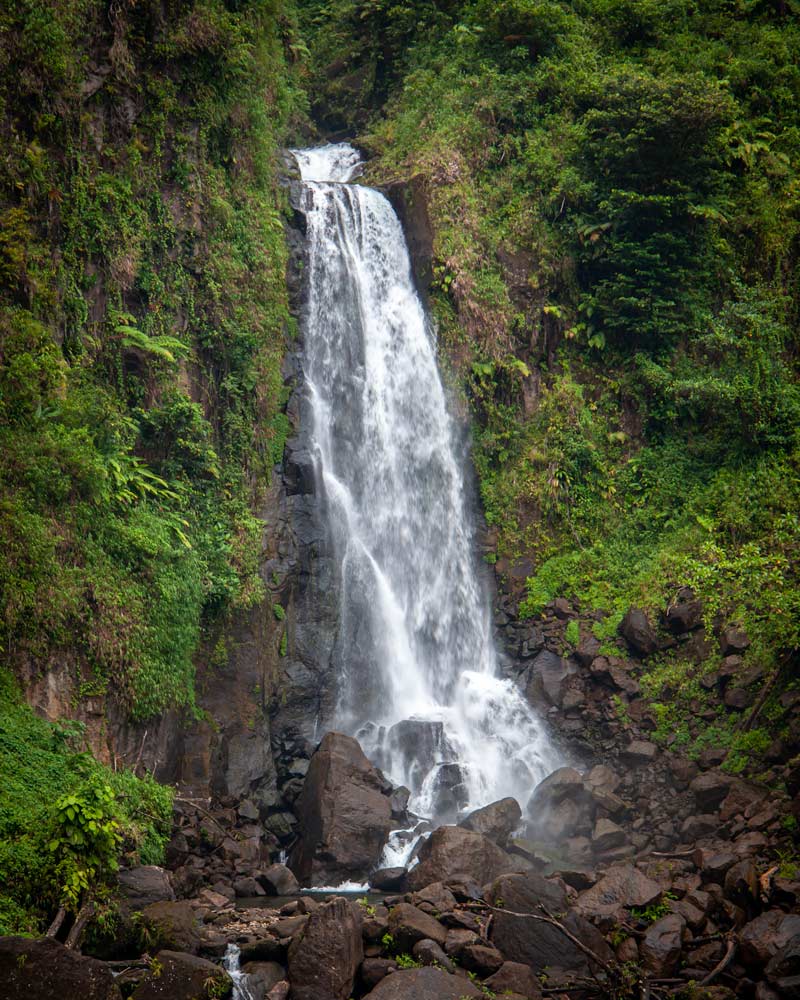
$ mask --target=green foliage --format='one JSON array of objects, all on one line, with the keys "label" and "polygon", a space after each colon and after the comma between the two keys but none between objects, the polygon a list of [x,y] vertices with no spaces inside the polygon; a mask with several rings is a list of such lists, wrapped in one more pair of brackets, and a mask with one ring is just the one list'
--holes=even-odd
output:
[{"label": "green foliage", "polygon": [[660,900],[645,907],[631,907],[630,913],[633,918],[645,924],[650,925],[668,914],[670,911],[669,901],[676,898],[672,892],[665,892]]},{"label": "green foliage", "polygon": [[[194,712],[194,659],[203,627],[264,597],[258,566],[262,525],[251,512],[289,433],[280,365],[290,327],[284,279],[286,256],[281,219],[285,201],[276,180],[277,148],[291,116],[302,106],[292,72],[293,10],[271,0],[245,0],[234,11],[215,1],[186,0],[160,18],[148,6],[129,5],[110,15],[97,0],[58,5],[35,0],[13,0],[0,14],[0,116],[6,153],[0,168],[0,541],[7,556],[0,568],[0,649],[46,662],[58,649],[71,648],[135,718],[182,706]],[[97,78],[89,75],[87,39],[109,51],[109,64]],[[80,95],[87,79],[99,81],[96,93]]]},{"label": "green foliage", "polygon": [[0,670],[0,785],[3,789],[0,818],[0,933],[40,933],[60,902],[74,907],[87,891],[101,895],[121,852],[129,863],[163,864],[164,849],[171,830],[173,791],[148,777],[141,779],[124,770],[111,772],[75,745],[81,730],[66,723],[54,726],[37,717],[23,701],[10,673]]},{"label": "green foliage", "polygon": [[571,620],[567,625],[565,632],[565,639],[570,646],[575,647],[579,644],[580,638],[580,630],[578,622],[575,620]]}]

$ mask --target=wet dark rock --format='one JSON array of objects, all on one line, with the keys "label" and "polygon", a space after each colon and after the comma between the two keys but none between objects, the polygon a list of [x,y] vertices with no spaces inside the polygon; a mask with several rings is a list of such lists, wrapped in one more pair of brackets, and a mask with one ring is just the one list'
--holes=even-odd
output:
[{"label": "wet dark rock", "polygon": [[473,972],[482,978],[490,975],[499,970],[503,963],[504,959],[503,955],[495,948],[479,942],[464,945],[459,954],[460,965],[469,971]]},{"label": "wet dark rock", "polygon": [[438,915],[454,909],[456,905],[456,899],[453,893],[441,882],[430,884],[412,895],[411,902],[418,906],[424,905],[430,906]]},{"label": "wet dark rock", "polygon": [[661,899],[662,890],[660,885],[648,877],[632,864],[613,864],[601,879],[593,886],[579,895],[576,908],[579,912],[593,918],[616,917],[623,910],[631,907],[644,908]]},{"label": "wet dark rock", "polygon": [[152,973],[143,980],[133,993],[134,1000],[216,1000],[230,995],[233,984],[226,971],[212,962],[194,955],[166,950],[158,951],[158,973]]},{"label": "wet dark rock", "polygon": [[303,931],[291,943],[288,954],[288,972],[293,1000],[347,1000],[351,996],[356,973],[363,959],[363,948],[360,917],[356,906],[341,898],[334,898],[311,913]]},{"label": "wet dark rock", "polygon": [[750,640],[745,631],[735,627],[730,627],[722,631],[720,638],[720,648],[723,656],[728,656],[732,654],[741,654],[750,646]]},{"label": "wet dark rock", "polygon": [[681,588],[674,603],[667,608],[665,618],[667,626],[674,634],[686,633],[702,625],[702,616],[703,612],[702,603],[696,599],[694,592],[689,588]]},{"label": "wet dark rock", "polygon": [[631,608],[624,617],[620,625],[620,633],[627,641],[633,652],[643,657],[650,655],[658,649],[659,645],[656,634],[646,615],[641,609]]},{"label": "wet dark rock", "polygon": [[752,861],[746,859],[738,862],[732,866],[726,871],[724,879],[724,891],[727,898],[736,905],[745,910],[749,909],[759,900],[759,883],[758,872]]},{"label": "wet dark rock", "polygon": [[121,994],[108,967],[104,963],[68,949],[52,938],[33,939],[15,936],[0,937],[0,992],[5,1000],[81,1000],[121,1000]]},{"label": "wet dark rock", "polygon": [[251,876],[247,876],[240,879],[235,880],[233,884],[234,891],[237,897],[242,898],[250,898],[267,895],[265,890],[257,879]]},{"label": "wet dark rock", "polygon": [[756,697],[750,692],[742,688],[736,687],[726,689],[724,696],[724,704],[729,708],[735,711],[743,711],[751,705]]},{"label": "wet dark rock", "polygon": [[654,977],[668,977],[673,975],[677,969],[683,945],[683,937],[686,927],[684,919],[679,914],[671,913],[658,920],[649,927],[640,945],[640,955],[645,969]]},{"label": "wet dark rock", "polygon": [[389,891],[401,889],[405,881],[407,872],[404,867],[389,868],[379,869],[371,874],[368,881],[371,888],[383,891]]},{"label": "wet dark rock", "polygon": [[611,820],[605,818],[601,818],[596,821],[591,840],[594,853],[603,854],[613,849],[626,845],[627,839],[625,831]]},{"label": "wet dark rock", "polygon": [[638,767],[645,766],[653,762],[656,758],[658,753],[658,749],[656,745],[648,741],[640,740],[634,740],[624,748],[621,754],[621,759],[631,767]]},{"label": "wet dark rock", "polygon": [[582,637],[573,655],[584,668],[589,667],[593,660],[598,656],[601,644],[593,635]]},{"label": "wet dark rock", "polygon": [[301,882],[319,885],[362,879],[377,863],[387,839],[391,818],[391,804],[384,793],[385,779],[366,757],[355,739],[339,733],[328,733],[313,756],[301,795],[297,804],[300,838],[291,855],[290,866]]},{"label": "wet dark rock", "polygon": [[414,944],[412,951],[412,956],[424,966],[437,966],[452,974],[455,970],[454,965],[437,942],[431,939],[423,939]]},{"label": "wet dark rock", "polygon": [[528,964],[505,961],[497,971],[485,981],[484,985],[497,996],[509,993],[516,994],[535,1000],[541,997],[541,985]]},{"label": "wet dark rock", "polygon": [[299,889],[299,884],[293,872],[285,865],[276,863],[257,873],[256,878],[268,895],[275,896],[287,896],[296,894]]},{"label": "wet dark rock", "polygon": [[444,946],[447,935],[447,931],[435,918],[409,903],[402,903],[390,909],[388,922],[389,932],[394,940],[396,947],[401,951],[410,952],[415,943],[424,939],[434,940],[440,947]]},{"label": "wet dark rock", "polygon": [[790,914],[774,909],[760,915],[750,922],[742,929],[739,939],[741,960],[746,966],[762,967],[793,938],[800,935],[800,915]]},{"label": "wet dark rock", "polygon": [[280,963],[269,961],[265,962],[251,962],[242,966],[242,971],[248,975],[249,979],[248,985],[251,993],[254,997],[267,995],[271,989],[286,978],[286,971]]},{"label": "wet dark rock", "polygon": [[517,801],[510,796],[492,803],[469,814],[459,825],[463,828],[484,835],[501,847],[506,847],[509,838],[519,824],[521,817],[521,810]]},{"label": "wet dark rock", "polygon": [[118,875],[118,881],[123,902],[123,908],[129,912],[139,910],[153,903],[175,900],[175,894],[168,874],[163,868],[156,866],[139,866],[134,868],[120,871]]},{"label": "wet dark rock", "polygon": [[435,830],[420,848],[419,863],[408,874],[407,884],[412,891],[418,890],[433,882],[450,882],[465,877],[476,882],[494,878],[503,872],[513,868],[514,864],[505,852],[487,838],[477,833],[452,826],[444,826]]},{"label": "wet dark rock", "polygon": [[[494,911],[490,934],[490,941],[507,960],[526,964],[539,972],[546,966],[575,971],[588,971],[587,956],[574,945],[556,928],[544,923],[514,916],[502,910],[542,916],[542,906],[553,914],[562,914],[568,909],[565,891],[557,882],[532,873],[521,875],[507,875],[495,880],[486,895],[493,906],[502,903],[502,909]],[[601,934],[577,913],[570,911],[563,921],[567,929],[602,958],[610,956],[610,951]]]},{"label": "wet dark rock", "polygon": [[766,967],[766,975],[768,980],[778,991],[781,997],[791,1000],[800,997],[800,935],[794,935],[770,960]]},{"label": "wet dark rock", "polygon": [[390,807],[393,818],[402,818],[406,815],[410,796],[410,790],[404,786],[398,786],[392,792],[390,796]]},{"label": "wet dark rock", "polygon": [[452,750],[447,741],[443,723],[439,721],[416,719],[407,719],[397,723],[389,729],[386,739],[387,746],[394,759],[401,760],[405,773],[410,776],[412,787],[418,790],[424,778],[441,759],[452,759]]},{"label": "wet dark rock", "polygon": [[561,657],[549,650],[543,649],[536,657],[528,670],[527,675],[526,697],[533,705],[548,706],[560,706],[565,692],[569,669],[566,663]]},{"label": "wet dark rock", "polygon": [[469,980],[432,967],[424,967],[419,969],[401,970],[392,973],[384,978],[367,996],[368,1000],[464,1000],[464,998],[481,998],[485,995]]},{"label": "wet dark rock", "polygon": [[366,957],[362,963],[359,974],[362,985],[366,990],[371,990],[389,974],[397,969],[397,964],[394,960],[380,957]]},{"label": "wet dark rock", "polygon": [[195,911],[188,902],[161,902],[148,905],[141,912],[142,923],[147,927],[150,940],[160,948],[182,953],[196,954],[199,948],[199,927]]},{"label": "wet dark rock", "polygon": [[728,794],[732,781],[731,777],[716,771],[710,771],[700,775],[691,782],[689,787],[694,796],[697,807],[703,813],[711,813],[718,809]]}]

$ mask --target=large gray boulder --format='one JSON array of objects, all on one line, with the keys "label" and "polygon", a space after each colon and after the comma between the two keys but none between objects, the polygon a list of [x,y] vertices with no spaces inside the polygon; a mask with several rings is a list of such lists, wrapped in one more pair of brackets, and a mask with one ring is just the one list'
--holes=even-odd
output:
[{"label": "large gray boulder", "polygon": [[223,1000],[231,995],[233,986],[232,980],[226,971],[212,962],[194,955],[166,950],[160,950],[157,957],[159,969],[144,978],[133,993],[133,1000]]},{"label": "large gray boulder", "polygon": [[462,1000],[475,997],[480,998],[485,996],[483,992],[469,980],[432,967],[424,967],[419,969],[395,971],[387,976],[368,994],[365,1000]]},{"label": "large gray boulder", "polygon": [[340,884],[345,881],[363,881],[370,870],[376,867],[387,839],[391,821],[390,787],[382,775],[365,756],[356,740],[340,733],[331,732],[326,735],[312,757],[301,794],[296,805],[300,836],[290,858],[290,866],[301,883],[312,885]]},{"label": "large gray boulder", "polygon": [[518,865],[499,847],[483,835],[456,826],[444,826],[436,829],[425,842],[419,851],[419,863],[408,874],[407,884],[411,891],[419,890],[435,882],[445,882],[464,877],[478,883],[493,879],[505,872],[514,870]]},{"label": "large gray boulder", "polygon": [[505,848],[510,837],[520,823],[521,811],[519,804],[513,797],[506,797],[472,812],[459,824],[463,828],[481,834],[494,842],[499,846]]},{"label": "large gray boulder", "polygon": [[659,884],[650,879],[632,864],[621,863],[610,866],[603,877],[596,884],[579,895],[576,906],[577,911],[586,916],[598,920],[605,918],[624,919],[624,909],[632,907],[644,908],[660,899],[662,890]]},{"label": "large gray boulder", "polygon": [[356,973],[364,957],[360,918],[355,905],[339,896],[320,906],[311,913],[303,931],[293,939],[288,951],[288,973],[293,1000],[348,1000],[352,993]]},{"label": "large gray boulder", "polygon": [[108,967],[104,963],[67,949],[53,938],[33,939],[15,936],[0,937],[0,995],[6,1000],[78,1000],[121,1000],[121,994]]},{"label": "large gray boulder", "polygon": [[159,866],[149,865],[136,867],[120,871],[118,875],[118,880],[123,909],[130,912],[140,910],[153,903],[168,901],[174,901],[176,897],[167,872]]},{"label": "large gray boulder", "polygon": [[[534,873],[501,876],[491,884],[487,897],[491,904],[500,908],[494,911],[490,934],[491,943],[509,961],[529,965],[537,974],[546,968],[586,974],[590,971],[586,954],[569,940],[558,928],[534,918],[548,915],[561,916],[567,909],[567,899],[565,891],[559,882],[546,879]],[[613,957],[602,935],[587,920],[570,910],[563,918],[563,924],[573,935],[601,958],[608,961]]]}]

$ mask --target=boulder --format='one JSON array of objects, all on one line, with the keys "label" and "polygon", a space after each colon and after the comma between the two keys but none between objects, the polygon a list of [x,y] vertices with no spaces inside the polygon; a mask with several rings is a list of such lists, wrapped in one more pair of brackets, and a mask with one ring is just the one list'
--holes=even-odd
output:
[{"label": "boulder", "polygon": [[800,935],[796,934],[774,954],[766,966],[766,976],[768,980],[778,991],[781,996],[793,999],[800,997]]},{"label": "boulder", "polygon": [[689,787],[694,796],[698,809],[703,813],[712,813],[718,809],[727,796],[733,779],[729,776],[715,770],[712,770],[701,774],[692,780]]},{"label": "boulder", "polygon": [[248,989],[253,998],[267,995],[274,986],[285,979],[286,973],[284,967],[279,963],[272,961],[264,962],[250,962],[243,966],[242,970],[248,977]]},{"label": "boulder", "polygon": [[593,851],[598,854],[602,854],[612,849],[624,846],[627,842],[627,837],[624,830],[609,819],[599,818],[595,825],[591,840]]},{"label": "boulder", "polygon": [[483,835],[493,841],[500,846],[505,848],[511,835],[520,823],[521,817],[521,810],[517,801],[510,796],[492,803],[469,814],[459,825],[463,828]]},{"label": "boulder", "polygon": [[454,965],[437,942],[427,938],[419,941],[412,947],[412,955],[422,966],[437,966],[452,974],[455,970]]},{"label": "boulder", "polygon": [[388,924],[389,931],[397,948],[402,952],[410,952],[416,943],[424,939],[434,940],[438,945],[443,946],[446,940],[447,932],[435,918],[409,903],[402,903],[390,909]]},{"label": "boulder", "polygon": [[[535,873],[502,876],[494,881],[485,896],[494,905],[503,907],[494,912],[490,933],[490,942],[507,960],[529,965],[536,973],[548,966],[576,972],[588,972],[587,956],[566,938],[560,930],[545,923],[507,913],[542,915],[542,906],[552,914],[563,914],[567,908],[566,893],[559,882],[546,879]],[[604,959],[611,957],[610,950],[601,934],[579,915],[571,910],[563,919],[564,926],[576,937]]]},{"label": "boulder", "polygon": [[276,863],[257,873],[256,878],[266,893],[271,896],[284,896],[295,895],[299,890],[299,884],[293,872],[285,865]]},{"label": "boulder", "polygon": [[579,895],[576,905],[578,912],[590,917],[606,917],[615,918],[622,910],[632,907],[642,908],[658,901],[661,896],[661,886],[649,878],[633,865],[624,863],[612,865],[601,879],[593,886]]},{"label": "boulder", "polygon": [[579,773],[574,768],[564,767],[556,770],[536,786],[527,805],[527,811],[540,837],[551,843],[561,843],[566,839],[577,834],[587,834],[591,832],[594,816],[594,802]]},{"label": "boulder", "polygon": [[394,960],[378,957],[369,957],[364,959],[361,966],[359,975],[363,988],[367,990],[371,990],[389,974],[397,969],[397,965]]},{"label": "boulder", "polygon": [[521,963],[506,961],[484,984],[491,992],[498,996],[509,993],[516,994],[535,1000],[541,997],[541,984],[528,965]]},{"label": "boulder", "polygon": [[301,882],[313,885],[335,884],[351,880],[362,880],[368,871],[376,867],[387,839],[391,821],[391,804],[384,792],[386,785],[382,775],[367,759],[356,740],[341,733],[327,733],[312,758],[301,794],[296,804],[300,835],[291,855],[290,866]]},{"label": "boulder", "polygon": [[633,652],[640,656],[645,657],[655,652],[659,647],[657,636],[645,613],[641,610],[631,607],[623,619],[619,628],[620,633],[625,639]]},{"label": "boulder", "polygon": [[237,898],[252,898],[266,895],[265,890],[257,879],[252,876],[246,876],[234,881],[233,886],[234,891]]},{"label": "boulder", "polygon": [[658,750],[657,746],[649,741],[639,740],[634,740],[622,751],[621,756],[623,761],[632,767],[643,767],[653,762],[657,756]]},{"label": "boulder", "polygon": [[742,930],[739,938],[740,946],[739,956],[744,965],[750,967],[762,967],[795,936],[800,936],[800,916],[786,913],[780,910],[769,910],[748,923]]},{"label": "boulder", "polygon": [[744,652],[750,645],[750,640],[746,633],[742,629],[734,627],[730,627],[723,630],[720,636],[720,649],[723,656],[738,655]]},{"label": "boulder", "polygon": [[483,992],[469,980],[432,967],[397,971],[385,977],[367,996],[370,1000],[464,1000],[464,998],[484,998]]},{"label": "boulder", "polygon": [[414,894],[410,901],[418,906],[427,905],[440,914],[454,909],[456,905],[456,899],[452,892],[442,883],[432,883]]},{"label": "boulder", "polygon": [[462,967],[482,978],[495,973],[502,966],[504,959],[503,955],[495,948],[479,942],[475,942],[466,945],[460,950],[459,959]]},{"label": "boulder", "polygon": [[483,835],[453,825],[436,828],[419,850],[419,862],[408,874],[407,884],[412,891],[418,890],[434,882],[448,882],[459,877],[482,882],[495,878],[499,875],[514,868],[514,864],[505,852]]},{"label": "boulder", "polygon": [[723,884],[726,897],[736,905],[746,910],[750,908],[758,901],[760,889],[758,871],[751,860],[745,859],[734,864],[726,871]]},{"label": "boulder", "polygon": [[685,633],[699,627],[702,623],[702,616],[703,612],[702,603],[697,599],[692,588],[681,588],[674,603],[668,607],[665,616],[667,626],[673,634]]},{"label": "boulder", "polygon": [[16,936],[0,937],[0,992],[5,1000],[90,1000],[121,1000],[121,994],[108,967],[104,963],[66,948],[53,938],[34,939]]},{"label": "boulder", "polygon": [[566,687],[566,683],[569,673],[568,665],[561,657],[549,650],[543,649],[534,659],[527,673],[526,697],[531,704],[560,707]]},{"label": "boulder", "polygon": [[152,903],[141,911],[141,921],[147,927],[153,950],[165,949],[179,953],[196,954],[199,949],[200,942],[198,921],[193,907],[186,901]]},{"label": "boulder", "polygon": [[405,881],[407,872],[404,867],[383,868],[372,873],[369,877],[368,881],[371,888],[386,891],[397,890],[401,889]]},{"label": "boulder", "polygon": [[645,969],[653,976],[658,978],[672,976],[677,969],[683,945],[683,935],[687,924],[679,914],[671,913],[658,920],[649,927],[640,945],[640,956]]},{"label": "boulder", "polygon": [[310,915],[304,929],[291,942],[288,953],[288,973],[293,1000],[348,1000],[352,993],[356,973],[364,957],[360,917],[357,907],[341,897],[337,897],[316,908]]},{"label": "boulder", "polygon": [[175,901],[175,894],[168,873],[160,866],[146,865],[120,871],[118,875],[118,881],[122,898],[122,909],[128,912],[138,911],[153,903]]},{"label": "boulder", "polygon": [[226,971],[212,962],[194,955],[166,950],[160,950],[157,955],[158,969],[143,979],[132,995],[134,1000],[216,1000],[230,996],[234,984]]}]

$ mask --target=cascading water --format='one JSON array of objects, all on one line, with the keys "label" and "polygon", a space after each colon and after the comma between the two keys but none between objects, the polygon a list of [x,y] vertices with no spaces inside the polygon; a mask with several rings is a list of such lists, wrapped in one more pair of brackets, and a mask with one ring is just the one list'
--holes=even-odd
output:
[{"label": "cascading water", "polygon": [[309,260],[307,313],[304,328],[304,373],[313,413],[312,437],[318,478],[341,571],[340,627],[333,656],[340,681],[337,727],[358,737],[366,753],[395,781],[409,787],[414,812],[446,822],[458,813],[510,794],[524,803],[531,790],[557,763],[539,721],[512,683],[499,677],[488,603],[476,571],[473,515],[466,489],[463,458],[436,364],[434,335],[414,286],[403,230],[388,200],[380,192],[350,182],[360,171],[360,154],[346,143],[294,151],[303,178]]}]

